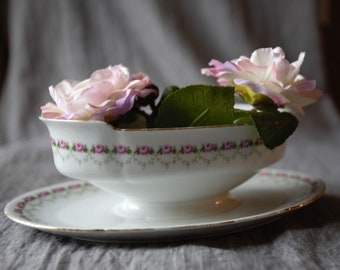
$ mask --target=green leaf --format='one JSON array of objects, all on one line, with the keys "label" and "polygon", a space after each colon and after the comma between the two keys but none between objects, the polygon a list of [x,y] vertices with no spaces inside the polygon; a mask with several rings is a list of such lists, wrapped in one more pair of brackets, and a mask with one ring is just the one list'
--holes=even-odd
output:
[{"label": "green leaf", "polygon": [[180,89],[178,86],[174,85],[168,85],[163,91],[162,95],[158,104],[153,108],[152,109],[152,113],[147,117],[146,121],[146,125],[149,129],[150,128],[154,127],[154,123],[160,107],[165,98],[175,92]]},{"label": "green leaf", "polygon": [[254,122],[252,117],[251,116],[249,111],[242,110],[238,109],[234,109],[234,119],[233,124],[238,125],[254,125]]},{"label": "green leaf", "polygon": [[239,96],[245,101],[250,104],[255,108],[262,111],[270,111],[274,112],[278,110],[278,105],[274,103],[274,101],[270,98],[265,95],[257,93],[254,92],[249,86],[245,85],[235,85],[235,93]]},{"label": "green leaf", "polygon": [[169,95],[175,92],[180,89],[178,86],[174,85],[170,85],[166,87],[163,92],[162,99],[166,98]]},{"label": "green leaf", "polygon": [[234,118],[234,88],[232,87],[211,86],[205,85],[192,85],[179,89],[166,96],[159,108],[157,115],[154,122],[154,127],[158,128],[163,127],[179,127],[202,126],[233,124]]},{"label": "green leaf", "polygon": [[284,112],[280,112],[250,112],[252,118],[253,118],[255,125],[262,140],[264,144],[267,148],[272,149],[280,145],[285,142],[288,137],[293,133],[298,125],[298,121],[296,117],[290,113]]},{"label": "green leaf", "polygon": [[267,148],[272,149],[284,143],[289,136],[294,132],[299,122],[294,115],[286,112],[279,112],[276,105],[270,100],[262,95],[245,92],[253,104],[258,109],[263,109],[260,111],[247,111],[234,109],[234,87],[228,87],[201,85],[192,85],[179,89],[176,87],[170,88],[152,116],[153,123],[151,127],[158,128],[181,127],[203,126],[224,125],[230,124],[233,125],[255,125],[256,128],[264,144]]}]

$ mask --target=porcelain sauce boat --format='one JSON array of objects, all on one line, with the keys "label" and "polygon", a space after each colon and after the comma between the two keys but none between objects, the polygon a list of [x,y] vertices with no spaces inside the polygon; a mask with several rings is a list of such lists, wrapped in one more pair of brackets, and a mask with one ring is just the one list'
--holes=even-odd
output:
[{"label": "porcelain sauce boat", "polygon": [[234,188],[250,178],[260,169],[270,165],[279,160],[283,156],[285,148],[284,144],[272,150],[265,148],[254,126],[250,125],[160,129],[117,129],[104,122],[96,121],[56,120],[40,118],[48,127],[50,134],[55,166],[64,175],[71,178],[87,181],[100,189],[121,197],[121,203],[112,207],[112,211],[125,218],[137,219],[158,219],[202,216],[229,210],[237,205],[237,200],[228,197],[228,191]]}]

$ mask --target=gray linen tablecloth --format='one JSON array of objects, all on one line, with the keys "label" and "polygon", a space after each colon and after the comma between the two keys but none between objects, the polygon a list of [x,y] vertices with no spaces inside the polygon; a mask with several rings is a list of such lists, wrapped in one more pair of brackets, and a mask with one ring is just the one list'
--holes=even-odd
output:
[{"label": "gray linen tablecloth", "polygon": [[[6,203],[25,192],[67,180],[54,168],[47,130],[38,119],[40,105],[49,100],[47,87],[65,78],[84,79],[92,70],[114,64],[122,63],[130,67],[134,72],[145,71],[161,86],[175,83],[182,85],[208,82],[200,74],[199,69],[206,66],[210,58],[225,59],[235,58],[242,54],[247,55],[257,47],[281,45],[293,62],[300,51],[307,51],[307,58],[302,70],[306,76],[317,79],[321,88],[324,84],[322,61],[315,24],[317,7],[315,1],[185,1],[46,1],[33,0],[26,1],[9,0],[8,25],[9,58],[0,101],[0,209],[4,208]],[[0,214],[0,269],[340,269],[340,263],[340,119],[326,91],[321,102],[306,109],[306,116],[299,116],[300,124],[296,133],[289,139],[287,151],[283,159],[272,167],[298,171],[324,180],[327,186],[326,194],[314,203],[297,211],[292,212],[273,222],[250,230],[207,238],[203,235],[192,240],[157,243],[124,244],[87,242],[49,234],[17,224]]]}]

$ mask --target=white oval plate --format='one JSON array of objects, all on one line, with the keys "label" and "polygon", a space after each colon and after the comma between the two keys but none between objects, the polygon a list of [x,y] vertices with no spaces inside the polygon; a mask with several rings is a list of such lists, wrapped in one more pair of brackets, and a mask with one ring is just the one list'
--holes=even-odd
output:
[{"label": "white oval plate", "polygon": [[177,220],[161,219],[125,219],[114,214],[112,210],[119,198],[104,192],[82,181],[76,181],[66,182],[28,192],[14,199],[5,206],[4,212],[7,217],[17,223],[47,232],[84,240],[107,242],[124,242],[167,241],[200,237],[205,237],[248,229],[268,222],[278,218],[283,214],[302,208],[319,198],[326,191],[324,182],[301,173],[290,171],[270,169],[265,169],[242,185],[231,191],[231,196],[240,201],[239,205],[230,211],[218,215],[214,214],[199,218],[190,218]]}]

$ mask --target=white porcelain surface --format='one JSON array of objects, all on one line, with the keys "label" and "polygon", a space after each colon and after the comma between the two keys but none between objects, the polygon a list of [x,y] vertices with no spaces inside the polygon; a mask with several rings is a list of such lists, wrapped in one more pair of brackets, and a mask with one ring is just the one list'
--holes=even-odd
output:
[{"label": "white porcelain surface", "polygon": [[217,213],[212,212],[208,215],[198,218],[186,217],[171,219],[144,218],[136,217],[134,219],[126,218],[116,214],[114,210],[115,205],[119,204],[120,198],[112,195],[82,181],[75,181],[62,183],[29,192],[18,197],[6,205],[5,214],[14,221],[26,226],[53,233],[86,240],[116,242],[158,241],[210,236],[215,234],[226,233],[247,229],[265,223],[293,210],[299,209],[319,198],[325,192],[325,184],[321,181],[305,174],[289,171],[269,169],[265,169],[244,184],[231,191],[230,196],[239,203],[234,208],[223,213]]},{"label": "white porcelain surface", "polygon": [[184,215],[201,216],[212,211],[222,212],[233,207],[236,203],[228,197],[228,191],[252,177],[258,170],[272,164],[281,158],[285,149],[284,145],[272,150],[267,149],[262,143],[254,126],[228,126],[193,128],[156,129],[152,130],[118,130],[103,122],[93,121],[50,120],[41,119],[49,128],[55,165],[60,172],[68,177],[80,180],[86,180],[103,190],[122,197],[115,210],[120,215],[125,217],[136,216],[147,218],[158,217],[180,217]]}]

